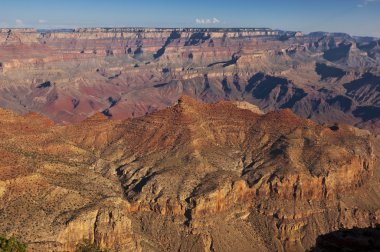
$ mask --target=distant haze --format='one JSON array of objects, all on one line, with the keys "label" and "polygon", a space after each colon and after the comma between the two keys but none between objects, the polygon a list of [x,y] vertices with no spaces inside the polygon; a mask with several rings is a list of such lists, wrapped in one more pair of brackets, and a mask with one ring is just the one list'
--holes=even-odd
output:
[{"label": "distant haze", "polygon": [[53,29],[58,28],[135,26],[142,27],[268,27],[273,29],[292,30],[299,30],[307,33],[313,31],[343,32],[355,35],[380,37],[380,0],[329,0],[309,1],[293,0],[286,1],[280,0],[252,1],[240,0],[229,1],[221,0],[195,0],[189,1],[167,0],[146,0],[142,1],[116,0],[99,1],[81,0],[50,1],[45,0],[2,0],[0,11],[0,27],[28,27]]}]

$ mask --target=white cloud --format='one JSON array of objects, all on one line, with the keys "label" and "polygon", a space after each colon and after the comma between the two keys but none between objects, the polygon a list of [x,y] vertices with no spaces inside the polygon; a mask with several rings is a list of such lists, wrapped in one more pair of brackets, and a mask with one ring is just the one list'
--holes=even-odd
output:
[{"label": "white cloud", "polygon": [[216,24],[220,23],[220,20],[214,17],[212,21],[215,25]]},{"label": "white cloud", "polygon": [[215,24],[219,24],[221,21],[218,19],[214,17],[215,18],[196,18],[195,20],[196,24],[203,25]]},{"label": "white cloud", "polygon": [[39,19],[38,22],[38,24],[46,24],[47,22],[47,20],[43,19]]},{"label": "white cloud", "polygon": [[362,8],[372,3],[378,2],[380,0],[362,0],[362,2],[356,6],[359,8]]},{"label": "white cloud", "polygon": [[20,27],[24,25],[24,24],[23,20],[19,19],[16,19],[15,21],[16,27]]}]

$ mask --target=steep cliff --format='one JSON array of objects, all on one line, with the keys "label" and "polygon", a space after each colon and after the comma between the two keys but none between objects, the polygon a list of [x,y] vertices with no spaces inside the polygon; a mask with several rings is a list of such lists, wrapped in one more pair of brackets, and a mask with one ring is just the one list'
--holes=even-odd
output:
[{"label": "steep cliff", "polygon": [[182,95],[188,95],[206,102],[225,100],[248,101],[266,112],[290,107],[298,115],[323,123],[346,123],[379,132],[379,107],[377,103],[380,56],[378,41],[356,43],[354,39],[345,34],[313,33],[309,35],[263,29],[160,29],[135,28],[94,28],[58,31],[40,31],[20,29],[0,29],[0,106],[20,113],[39,112],[60,123],[78,122],[97,112],[101,112],[115,120],[141,116],[171,105]]},{"label": "steep cliff", "polygon": [[289,110],[258,114],[233,102],[201,103],[189,97],[182,97],[176,105],[144,117],[122,121],[109,119],[104,114],[97,114],[78,124],[63,126],[55,125],[49,120],[35,114],[20,116],[0,110],[0,223],[0,232],[18,237],[35,251],[72,251],[77,243],[87,239],[114,251],[303,251],[315,245],[317,236],[342,228],[369,227],[380,223],[379,158],[379,137],[368,132],[344,125],[322,126],[297,116]]}]

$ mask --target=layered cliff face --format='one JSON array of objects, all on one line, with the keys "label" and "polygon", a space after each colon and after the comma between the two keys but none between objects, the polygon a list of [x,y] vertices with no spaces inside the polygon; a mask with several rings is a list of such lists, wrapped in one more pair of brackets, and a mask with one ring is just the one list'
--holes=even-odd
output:
[{"label": "layered cliff face", "polygon": [[112,120],[99,113],[79,124],[60,126],[37,114],[18,116],[11,112],[1,110],[0,115],[0,203],[0,232],[19,237],[35,251],[72,251],[77,243],[87,239],[113,251],[302,251],[315,245],[317,236],[342,228],[369,227],[380,223],[379,138],[366,131],[343,125],[322,126],[297,116],[288,109],[265,114],[252,112],[258,109],[243,103],[221,102],[213,104],[201,103],[189,97],[182,97],[176,105],[144,117],[124,121]]},{"label": "layered cliff face", "polygon": [[379,132],[379,62],[379,41],[359,42],[344,34],[313,33],[307,36],[297,33],[289,33],[267,29],[173,29],[101,28],[60,31],[40,31],[20,29],[0,29],[0,106],[20,113],[39,112],[60,123],[78,122],[97,112],[101,112],[115,120],[141,116],[171,105],[182,95],[188,95],[206,102],[214,102],[220,100],[244,100],[259,106],[265,112],[278,109],[289,108],[302,117],[329,124],[336,122],[346,123]]}]

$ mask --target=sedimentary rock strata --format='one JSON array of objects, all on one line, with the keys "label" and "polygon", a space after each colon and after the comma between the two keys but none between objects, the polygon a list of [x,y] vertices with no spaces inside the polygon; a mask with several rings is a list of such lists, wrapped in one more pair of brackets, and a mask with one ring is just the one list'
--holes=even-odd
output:
[{"label": "sedimentary rock strata", "polygon": [[175,105],[143,117],[125,120],[109,120],[105,114],[98,113],[78,124],[61,126],[38,114],[20,116],[5,110],[0,111],[0,232],[18,237],[34,251],[72,251],[77,243],[87,239],[113,251],[303,251],[315,245],[318,236],[343,228],[370,227],[380,223],[379,174],[379,137],[367,131],[340,124],[322,126],[297,116],[289,109],[263,114],[250,106],[224,101],[213,104],[201,103],[189,97],[182,97]]},{"label": "sedimentary rock strata", "polygon": [[97,112],[102,112],[112,119],[123,119],[141,116],[171,106],[181,95],[188,95],[206,102],[214,102],[220,100],[244,100],[256,105],[266,112],[290,107],[297,115],[323,123],[346,123],[378,132],[379,124],[379,41],[359,42],[345,34],[313,33],[308,35],[265,29],[175,29],[95,28],[59,31],[38,31],[31,29],[0,29],[0,106],[20,113],[39,112],[60,123],[69,123],[81,121]]}]

